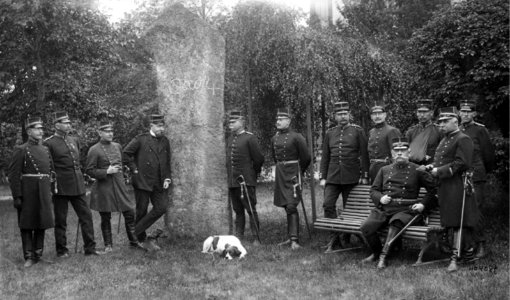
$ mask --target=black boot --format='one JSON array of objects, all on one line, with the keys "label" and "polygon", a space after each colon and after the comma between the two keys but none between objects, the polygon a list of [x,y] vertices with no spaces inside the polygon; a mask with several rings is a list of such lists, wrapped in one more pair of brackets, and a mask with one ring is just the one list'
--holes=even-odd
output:
[{"label": "black boot", "polygon": [[389,253],[391,246],[389,243],[397,234],[400,230],[400,228],[393,226],[390,225],[384,246],[381,253],[379,257],[379,261],[377,267],[378,269],[382,269],[386,268],[387,264],[386,263],[386,258]]},{"label": "black boot", "polygon": [[250,219],[250,229],[253,239],[253,244],[256,245],[260,245],[259,235],[260,233],[260,225],[258,215],[259,214],[255,211],[254,210],[252,215],[249,215]]},{"label": "black boot", "polygon": [[244,238],[245,224],[245,214],[244,212],[241,214],[236,214],[235,223],[235,234],[239,239],[243,239]]},{"label": "black boot", "polygon": [[23,254],[25,261],[24,268],[28,268],[37,263],[37,261],[35,257],[34,248],[33,241],[34,243],[33,234],[33,230],[23,229],[21,229],[22,246],[23,250]]},{"label": "black boot", "polygon": [[291,249],[294,250],[301,248],[299,244],[299,215],[297,212],[292,214],[288,215],[288,230],[289,238],[291,242]]},{"label": "black boot", "polygon": [[111,213],[109,212],[100,212],[101,220],[101,229],[103,237],[105,248],[104,252],[106,253],[112,251],[112,241],[111,220]]},{"label": "black boot", "polygon": [[364,237],[368,245],[372,252],[372,254],[368,257],[362,260],[362,263],[373,262],[377,261],[379,259],[382,248],[381,243],[379,236],[375,233]]},{"label": "black boot", "polygon": [[126,211],[124,212],[123,212],[125,223],[125,227],[127,236],[130,243],[130,247],[146,251],[148,250],[142,245],[144,244],[140,243],[136,235],[135,234],[135,215],[134,211]]},{"label": "black boot", "polygon": [[52,265],[53,261],[47,260],[42,258],[44,246],[45,231],[44,229],[40,229],[38,230],[34,230],[33,243],[35,248],[34,253],[34,259],[38,262],[42,262],[47,263]]},{"label": "black boot", "polygon": [[461,245],[460,240],[459,242],[460,236],[460,231],[456,228],[453,233],[453,244],[451,248],[452,252],[449,265],[447,269],[447,272],[452,273],[450,272],[455,272],[459,269],[458,268],[457,264],[459,259],[458,247],[459,243]]}]

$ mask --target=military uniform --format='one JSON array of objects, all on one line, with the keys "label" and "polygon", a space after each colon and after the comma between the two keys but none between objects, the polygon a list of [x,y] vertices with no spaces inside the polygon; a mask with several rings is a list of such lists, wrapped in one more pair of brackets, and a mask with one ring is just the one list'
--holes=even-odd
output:
[{"label": "military uniform", "polygon": [[[78,217],[81,228],[85,254],[96,254],[96,244],[94,238],[94,233],[92,215],[86,200],[84,179],[80,165],[80,145],[77,138],[68,135],[62,132],[57,132],[43,142],[49,149],[54,162],[57,182],[57,192],[53,195],[55,218],[55,240],[57,255],[62,256],[68,255],[67,241],[66,234],[67,224],[68,202],[72,205]],[[61,120],[68,121],[68,115],[64,112],[59,112],[55,114],[55,121],[57,122]]]},{"label": "military uniform", "polygon": [[13,152],[12,158],[9,165],[8,176],[11,190],[18,213],[18,223],[21,233],[24,260],[31,264],[40,261],[43,251],[44,245],[45,229],[54,227],[54,217],[51,186],[51,180],[53,169],[52,159],[47,147],[43,146],[39,141],[30,137],[26,143],[16,147]]},{"label": "military uniform", "polygon": [[384,122],[380,124],[376,124],[374,128],[369,131],[368,146],[368,155],[370,160],[369,177],[371,182],[373,181],[377,174],[380,168],[391,163],[391,143],[393,139],[400,137],[400,131],[396,128],[387,124],[388,123]]},{"label": "military uniform", "polygon": [[321,174],[320,179],[326,179],[326,185],[324,195],[324,214],[326,218],[337,218],[336,201],[341,192],[344,204],[351,190],[359,181],[360,177],[367,177],[368,169],[367,139],[363,130],[360,126],[352,124],[334,127],[327,132],[323,142],[322,157],[320,166]]},{"label": "military uniform", "polygon": [[[495,162],[495,157],[494,148],[490,138],[489,133],[483,124],[472,121],[468,123],[464,123],[459,127],[461,131],[472,139],[474,148],[472,165],[473,171],[473,175],[472,179],[474,184],[476,202],[478,206],[480,214],[480,221],[476,227],[473,236],[474,240],[478,245],[478,254],[480,257],[484,255],[483,245],[479,244],[485,243],[487,238],[484,231],[486,226],[484,217],[482,213],[485,201],[485,184],[487,180],[487,174],[493,170]],[[474,111],[475,107],[474,103],[469,101],[461,102],[461,112],[464,108],[469,111]]]},{"label": "military uniform", "polygon": [[[244,236],[245,222],[245,209],[250,217],[250,227],[252,235],[255,236],[260,224],[256,207],[257,202],[256,193],[257,176],[260,172],[264,161],[264,157],[260,150],[256,137],[252,133],[242,130],[240,132],[231,134],[228,139],[227,146],[227,172],[228,186],[233,209],[235,213],[235,235],[241,238]],[[235,122],[244,119],[239,111],[233,111],[230,115],[230,122]],[[239,181],[243,180],[239,177],[242,176],[246,185],[246,191],[243,192]]]},{"label": "military uniform", "polygon": [[[471,139],[457,128],[445,134],[438,147],[435,154],[433,166],[433,171],[439,179],[438,193],[441,221],[441,225],[448,228],[452,228],[454,232],[454,242],[449,271],[456,271],[459,251],[463,249],[466,257],[471,256],[474,252],[472,245],[472,229],[476,226],[479,221],[479,211],[476,202],[476,200],[468,184],[465,191],[465,184],[467,173],[471,170],[473,153],[473,143]],[[448,107],[443,109],[439,117],[439,121],[451,120],[453,118],[457,118],[458,112],[456,107]],[[460,241],[462,249],[457,249]],[[467,182],[470,183],[469,175]],[[459,233],[462,228],[462,235]]]},{"label": "military uniform", "polygon": [[[125,227],[128,238],[131,244],[138,246],[138,240],[135,234],[135,202],[128,193],[128,189],[122,171],[117,173],[107,174],[108,167],[117,165],[122,169],[122,147],[118,143],[101,140],[90,148],[87,157],[86,173],[96,179],[91,192],[91,200],[90,205],[91,209],[98,211],[101,217],[101,228],[106,249],[110,250],[113,244],[111,226],[111,212],[122,212],[125,220]],[[99,130],[111,129],[111,125],[103,123]]]},{"label": "military uniform", "polygon": [[[372,210],[369,216],[361,226],[361,230],[373,253],[375,258],[382,257],[382,267],[384,267],[386,254],[388,254],[390,245],[388,243],[403,227],[411,221],[417,213],[409,208],[416,204],[421,202],[426,210],[433,208],[438,204],[435,198],[436,188],[434,178],[428,173],[419,169],[418,165],[411,162],[395,162],[390,165],[382,167],[375,178],[370,190],[370,196],[376,208]],[[387,236],[384,249],[381,245],[377,231],[388,224],[391,226]],[[406,149],[408,149],[408,144],[406,139],[395,138],[394,140],[397,148],[400,144]],[[417,200],[419,192],[421,187],[425,187],[427,192],[422,201]],[[391,201],[385,205],[379,201],[384,195],[391,196]]]},{"label": "military uniform", "polygon": [[[271,147],[274,161],[276,165],[275,170],[275,178],[274,205],[285,208],[287,216],[288,230],[289,239],[298,243],[299,233],[299,216],[297,208],[298,204],[302,200],[301,187],[294,186],[295,183],[301,184],[301,175],[307,168],[312,160],[306,144],[304,136],[287,128],[278,131],[275,136],[271,139]],[[287,118],[289,117],[288,112],[279,111],[277,116]]]},{"label": "military uniform", "polygon": [[[168,190],[163,188],[165,180],[171,181],[171,152],[169,140],[165,136],[157,137],[151,132],[141,134],[132,139],[123,151],[124,157],[124,164],[128,165],[133,174],[132,178],[136,201],[136,225],[135,232],[141,242],[147,238],[145,231],[157,221],[160,217],[166,213],[169,201]],[[163,122],[163,116],[153,114],[151,122]],[[151,211],[147,213],[149,200],[153,206]]]}]

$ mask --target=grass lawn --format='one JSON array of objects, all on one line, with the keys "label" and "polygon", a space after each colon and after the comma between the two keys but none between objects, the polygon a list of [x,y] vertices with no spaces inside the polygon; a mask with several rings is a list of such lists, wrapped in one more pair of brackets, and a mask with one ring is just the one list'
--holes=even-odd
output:
[{"label": "grass lawn", "polygon": [[[293,252],[286,248],[279,249],[275,244],[285,239],[286,221],[283,209],[278,209],[272,205],[272,188],[267,184],[258,189],[261,233],[263,245],[256,247],[247,242],[243,243],[249,252],[245,260],[226,261],[201,253],[202,242],[206,237],[189,238],[181,237],[160,240],[162,251],[145,253],[128,248],[124,229],[117,235],[117,214],[112,218],[114,231],[114,252],[100,257],[86,257],[81,253],[74,254],[74,247],[77,219],[71,207],[68,219],[68,241],[72,254],[68,259],[57,259],[55,255],[53,230],[47,230],[44,257],[56,261],[55,265],[38,264],[26,271],[23,267],[20,236],[12,201],[0,201],[1,279],[0,299],[273,299],[505,299],[509,299],[508,219],[502,222],[490,243],[491,254],[475,264],[462,267],[458,273],[446,274],[446,262],[416,268],[411,266],[418,254],[418,244],[405,242],[404,250],[390,259],[388,268],[378,272],[374,265],[362,265],[359,261],[369,254],[366,249],[334,254],[324,254],[320,246],[326,243],[327,233],[314,232],[312,241],[308,240],[303,221],[301,228],[302,250]],[[96,241],[99,249],[103,247],[98,213],[93,211]],[[445,256],[432,251],[424,259]],[[320,194],[317,202],[323,202]]]}]

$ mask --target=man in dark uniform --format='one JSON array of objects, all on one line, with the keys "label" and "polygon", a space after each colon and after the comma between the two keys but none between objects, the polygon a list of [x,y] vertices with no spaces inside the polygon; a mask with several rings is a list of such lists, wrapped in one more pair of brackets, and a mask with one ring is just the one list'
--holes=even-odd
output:
[{"label": "man in dark uniform", "polygon": [[[260,242],[256,236],[260,226],[258,215],[256,208],[257,201],[256,194],[256,189],[257,177],[260,173],[264,161],[264,157],[260,150],[256,137],[252,133],[245,131],[245,120],[240,111],[234,110],[230,112],[229,123],[229,128],[231,132],[227,145],[227,170],[229,191],[232,203],[232,207],[235,213],[235,235],[240,238],[244,238],[245,220],[245,209],[250,218],[250,228],[253,238],[253,243],[257,245]],[[246,190],[239,185],[240,181],[244,181]]]},{"label": "man in dark uniform", "polygon": [[375,125],[374,128],[369,131],[368,146],[368,154],[370,161],[369,175],[370,183],[372,183],[380,168],[391,163],[391,159],[392,155],[391,150],[391,144],[393,139],[400,137],[400,131],[396,128],[387,124],[386,119],[387,115],[384,106],[376,103],[370,108],[371,118]]},{"label": "man in dark uniform", "polygon": [[[290,129],[291,119],[289,109],[278,109],[276,122],[277,132],[271,141],[271,147],[274,161],[276,165],[275,170],[275,180],[274,205],[285,208],[287,216],[288,240],[279,244],[281,246],[290,244],[292,250],[299,249],[299,216],[297,207],[302,200],[301,185],[302,174],[305,172],[311,161],[311,157],[307,147],[305,138],[300,134]],[[299,183],[299,186],[294,185]]]},{"label": "man in dark uniform", "polygon": [[458,111],[456,107],[447,107],[441,109],[439,117],[439,127],[445,136],[441,141],[436,151],[433,164],[425,166],[429,170],[431,170],[431,174],[439,179],[438,193],[441,221],[442,226],[453,229],[453,235],[452,256],[447,271],[452,272],[457,270],[457,261],[461,256],[467,260],[473,259],[474,251],[472,243],[472,230],[477,224],[479,220],[479,212],[473,192],[470,187],[470,172],[472,164],[473,148],[473,143],[470,137],[466,135],[459,130],[458,119]]},{"label": "man in dark uniform", "polygon": [[87,156],[86,173],[97,180],[91,190],[91,198],[90,205],[91,209],[98,211],[101,217],[101,229],[104,241],[106,253],[113,251],[113,245],[111,225],[111,212],[122,212],[125,222],[125,229],[132,248],[146,250],[138,240],[135,234],[135,202],[129,194],[123,174],[122,155],[122,148],[120,144],[113,142],[113,125],[109,120],[101,121],[98,132],[101,140],[90,148]]},{"label": "man in dark uniform", "polygon": [[57,180],[57,190],[53,197],[54,202],[55,222],[55,240],[57,257],[69,257],[66,235],[68,206],[68,202],[70,202],[78,217],[82,232],[82,236],[84,243],[84,251],[85,255],[97,255],[102,254],[96,251],[96,244],[94,238],[94,232],[92,215],[85,197],[86,193],[84,179],[80,166],[80,145],[78,139],[67,134],[71,131],[71,122],[66,112],[55,112],[54,117],[55,134],[44,141],[44,143],[49,149],[54,162],[55,169]]},{"label": "man in dark uniform", "polygon": [[[166,213],[169,201],[168,189],[171,183],[171,152],[169,140],[164,134],[165,127],[164,116],[157,114],[150,115],[150,128],[149,132],[141,134],[132,139],[123,151],[124,157],[124,163],[129,167],[133,174],[132,178],[136,201],[136,222],[135,233],[141,242],[147,239],[145,231],[157,221],[162,216]],[[153,249],[158,250],[159,248],[151,237],[147,238]],[[152,203],[152,210],[147,213],[149,201]]]},{"label": "man in dark uniform", "polygon": [[[392,155],[394,162],[390,165],[382,167],[376,176],[370,191],[370,196],[376,207],[371,212],[369,216],[361,226],[361,230],[372,251],[371,255],[362,261],[369,262],[379,260],[377,268],[381,269],[386,267],[386,258],[390,250],[391,245],[389,243],[414,217],[416,214],[432,208],[437,205],[437,201],[435,197],[436,190],[434,178],[424,170],[420,170],[418,165],[409,161],[409,145],[407,139],[403,138],[395,138],[392,143]],[[377,231],[389,224],[389,228],[384,247],[382,247]],[[417,200],[419,192],[421,187],[425,187],[427,192],[422,201]]]},{"label": "man in dark uniform", "polygon": [[486,252],[485,247],[486,240],[484,216],[482,212],[485,201],[485,185],[487,178],[487,173],[492,172],[495,162],[495,157],[494,148],[490,139],[489,133],[483,124],[478,123],[473,120],[476,115],[476,105],[475,101],[464,100],[460,102],[461,131],[472,139],[474,148],[473,157],[473,180],[477,204],[480,212],[480,221],[474,232],[473,238],[477,246],[476,250],[475,257],[480,258],[484,257]]},{"label": "man in dark uniform", "polygon": [[410,155],[409,160],[420,165],[432,164],[436,149],[443,136],[439,129],[432,121],[434,112],[432,109],[432,99],[422,99],[418,101],[416,113],[419,123],[409,128],[406,133],[405,136],[408,140],[410,144]]},{"label": "man in dark uniform", "polygon": [[45,233],[45,229],[54,227],[54,218],[53,205],[51,195],[51,180],[54,179],[53,163],[48,148],[42,145],[43,129],[42,122],[39,117],[27,118],[25,127],[28,135],[28,141],[24,144],[20,145],[15,148],[9,165],[8,176],[15,207],[18,213],[18,224],[20,228],[22,241],[23,254],[25,261],[24,267],[28,268],[42,260]]},{"label": "man in dark uniform", "polygon": [[[328,130],[324,139],[323,144],[322,157],[320,167],[320,185],[324,187],[324,216],[327,218],[337,218],[336,202],[341,192],[344,206],[350,192],[357,183],[368,184],[368,173],[369,163],[367,151],[367,139],[363,130],[360,126],[349,123],[350,119],[349,104],[346,102],[338,102],[334,104],[335,116],[338,126]],[[341,244],[337,233],[332,232],[330,242],[328,243],[326,252],[332,251]],[[343,235],[346,240],[350,239],[350,235]]]}]

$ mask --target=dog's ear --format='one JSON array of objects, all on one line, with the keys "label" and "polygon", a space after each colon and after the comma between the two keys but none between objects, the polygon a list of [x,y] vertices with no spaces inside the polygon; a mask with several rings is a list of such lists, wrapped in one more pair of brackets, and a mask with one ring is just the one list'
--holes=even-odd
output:
[{"label": "dog's ear", "polygon": [[235,257],[240,257],[241,253],[241,251],[235,246],[233,246],[228,248],[228,253],[229,251],[230,256]]},{"label": "dog's ear", "polygon": [[213,239],[212,245],[212,249],[215,250],[217,249],[218,241],[219,241],[219,237],[217,236],[216,235]]}]

